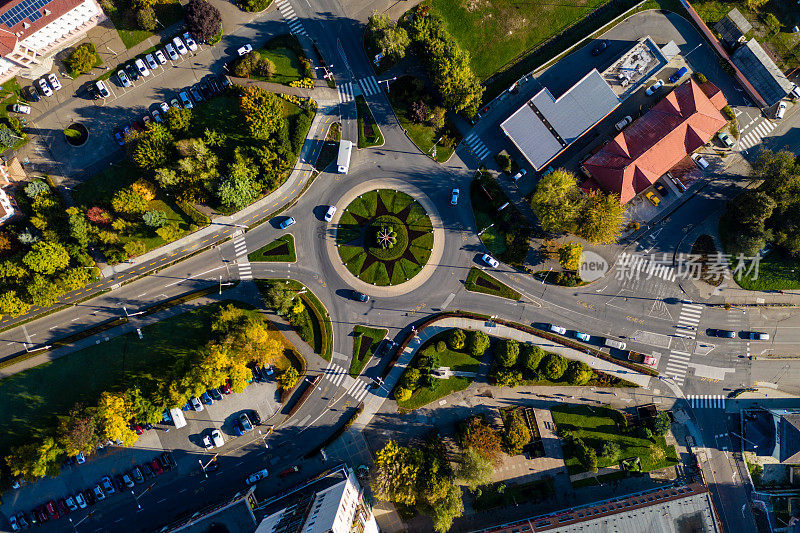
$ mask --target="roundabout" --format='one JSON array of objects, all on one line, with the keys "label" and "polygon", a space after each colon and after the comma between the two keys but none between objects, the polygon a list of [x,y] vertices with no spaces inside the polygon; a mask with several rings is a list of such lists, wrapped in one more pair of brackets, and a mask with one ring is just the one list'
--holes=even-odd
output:
[{"label": "roundabout", "polygon": [[407,293],[418,287],[429,278],[442,254],[444,235],[437,210],[428,197],[417,188],[399,180],[381,180],[361,184],[344,195],[337,206],[337,214],[332,222],[334,238],[328,240],[329,257],[342,278],[358,290],[374,295],[394,295]]}]

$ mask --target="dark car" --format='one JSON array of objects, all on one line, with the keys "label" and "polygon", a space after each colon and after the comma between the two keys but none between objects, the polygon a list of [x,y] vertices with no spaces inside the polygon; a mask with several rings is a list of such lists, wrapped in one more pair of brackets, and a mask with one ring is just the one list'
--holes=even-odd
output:
[{"label": "dark car", "polygon": [[608,40],[607,39],[603,39],[595,45],[591,51],[592,56],[597,56],[603,52],[609,45],[610,44]]},{"label": "dark car", "polygon": [[259,382],[263,380],[262,372],[258,366],[254,366],[252,369],[253,376],[254,380]]},{"label": "dark car", "polygon": [[208,79],[208,84],[213,95],[219,94],[221,92],[221,88],[216,78],[212,77]]},{"label": "dark car", "polygon": [[209,84],[204,81],[197,85],[197,86],[202,95],[205,99],[210,99],[213,95],[212,91],[210,89]]},{"label": "dark car", "polygon": [[134,467],[131,471],[130,473],[135,483],[140,484],[144,482],[144,477],[139,467]]},{"label": "dark car", "polygon": [[294,465],[280,472],[279,477],[284,478],[292,474],[300,471],[300,466],[298,465]]},{"label": "dark car", "polygon": [[115,140],[119,146],[124,146],[125,142],[124,133],[120,130],[116,130],[113,134]]},{"label": "dark car", "polygon": [[19,512],[16,514],[16,518],[18,523],[23,529],[27,529],[31,525],[29,522],[29,516],[27,513],[23,512]]},{"label": "dark car", "polygon": [[242,431],[244,433],[251,431],[253,427],[246,413],[244,413],[239,416],[238,421]]},{"label": "dark car", "polygon": [[45,506],[50,518],[54,519],[58,519],[60,516],[56,503],[52,500],[50,500]]},{"label": "dark car", "polygon": [[69,510],[67,506],[66,501],[64,498],[60,498],[57,502],[57,506],[58,510],[61,515],[65,515],[69,514]]},{"label": "dark car", "polygon": [[669,191],[666,186],[659,182],[655,182],[653,186],[658,193],[663,197],[667,196]]},{"label": "dark car", "polygon": [[160,475],[164,473],[164,470],[158,460],[155,459],[151,461],[150,466],[152,470],[156,475]]},{"label": "dark car", "polygon": [[167,464],[169,469],[177,467],[175,466],[177,466],[175,461],[171,453],[169,452],[165,452],[161,454],[162,464]]},{"label": "dark car", "polygon": [[105,476],[101,479],[100,483],[103,490],[106,494],[114,494],[116,491],[110,477],[109,476]]},{"label": "dark car", "polygon": [[96,498],[92,489],[89,489],[82,491],[84,498],[89,505],[95,505],[96,501]]},{"label": "dark car", "polygon": [[38,519],[39,523],[43,523],[48,521],[49,517],[43,505],[38,506],[34,511]]},{"label": "dark car", "polygon": [[223,91],[228,89],[231,85],[231,83],[227,76],[221,75],[219,75],[219,81],[221,85]]},{"label": "dark car", "polygon": [[36,102],[40,101],[40,96],[36,90],[33,86],[27,86],[24,92],[24,96],[28,101],[32,102]]},{"label": "dark car", "polygon": [[355,290],[351,290],[351,298],[354,300],[362,302],[367,302],[371,299],[370,298],[369,296],[365,294]]},{"label": "dark car", "polygon": [[261,425],[262,421],[260,416],[258,412],[254,410],[250,410],[249,413],[249,417],[253,424],[256,425]]},{"label": "dark car", "polygon": [[208,391],[212,397],[215,401],[222,401],[223,397],[219,390],[217,388],[213,388]]},{"label": "dark car", "polygon": [[202,394],[201,394],[200,398],[203,403],[207,405],[213,405],[213,401],[212,397],[208,394],[208,391],[207,391]]},{"label": "dark car", "polygon": [[140,77],[138,71],[133,64],[129,64],[125,66],[125,70],[128,76],[131,80],[132,81],[136,81]]},{"label": "dark car", "polygon": [[155,474],[148,463],[141,464],[141,468],[144,473],[145,477],[155,477]]},{"label": "dark car", "polygon": [[715,330],[711,330],[711,332],[714,336],[724,338],[735,338],[735,332],[729,330],[717,329],[713,329]]},{"label": "dark car", "polygon": [[116,490],[119,492],[123,491],[125,487],[125,484],[123,479],[121,475],[117,474],[119,475],[114,476],[113,480],[113,484]]}]

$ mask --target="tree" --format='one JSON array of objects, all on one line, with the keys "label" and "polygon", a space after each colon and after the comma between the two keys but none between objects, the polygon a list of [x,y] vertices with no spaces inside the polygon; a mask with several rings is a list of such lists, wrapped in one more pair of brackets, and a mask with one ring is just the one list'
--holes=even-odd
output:
[{"label": "tree", "polygon": [[236,61],[233,67],[233,74],[238,77],[249,78],[251,74],[257,71],[260,58],[259,54],[252,52],[243,56]]},{"label": "tree", "polygon": [[141,169],[150,170],[163,166],[170,160],[174,138],[172,133],[165,124],[151,123],[148,128],[128,136],[125,145],[127,151],[134,163]]},{"label": "tree", "polygon": [[381,500],[399,503],[413,506],[417,499],[417,492],[416,488],[420,471],[421,458],[418,450],[414,450],[400,446],[393,440],[389,440],[382,449],[377,452],[374,463],[375,467],[371,488],[374,495]]},{"label": "tree", "polygon": [[580,267],[581,261],[581,257],[583,249],[581,244],[572,242],[568,242],[559,249],[559,261],[562,267],[566,270],[577,271]]},{"label": "tree", "polygon": [[746,0],[747,5],[750,10],[755,11],[756,11],[767,3],[770,0]]},{"label": "tree", "polygon": [[496,465],[500,460],[501,443],[500,438],[497,432],[480,416],[472,416],[459,426],[459,444],[462,449],[474,449],[484,457]]},{"label": "tree", "polygon": [[470,354],[474,357],[479,358],[483,355],[490,345],[490,338],[485,332],[478,330],[471,330],[468,336],[468,346]]},{"label": "tree", "polygon": [[426,103],[422,100],[418,100],[414,102],[413,101],[409,109],[409,114],[412,121],[418,124],[422,124],[428,121],[430,114],[429,108]]},{"label": "tree", "polygon": [[400,386],[395,389],[394,394],[395,399],[400,402],[407,401],[412,396],[412,391],[404,387]]},{"label": "tree", "polygon": [[78,267],[65,270],[57,276],[57,282],[62,292],[68,292],[84,286],[92,280],[92,273],[88,268]]},{"label": "tree", "polygon": [[72,207],[67,209],[68,219],[68,223],[70,230],[70,236],[83,248],[88,247],[90,226],[84,214],[77,207]]},{"label": "tree", "polygon": [[446,121],[446,111],[443,107],[439,106],[434,106],[431,112],[430,119],[431,123],[434,128],[438,130],[442,129],[445,125]]},{"label": "tree", "polygon": [[24,187],[24,191],[26,195],[30,198],[34,198],[41,194],[45,194],[50,192],[50,188],[47,183],[43,180],[39,179],[35,179]]},{"label": "tree", "polygon": [[0,315],[5,316],[17,317],[27,313],[31,306],[25,302],[17,295],[16,291],[9,290],[0,294]]},{"label": "tree", "polygon": [[137,24],[140,29],[147,31],[153,31],[156,29],[158,22],[155,12],[152,6],[148,5],[139,9],[135,12]]},{"label": "tree", "polygon": [[161,421],[164,406],[155,404],[151,398],[144,394],[137,385],[127,390],[126,404],[130,407],[134,420],[141,423],[156,423]]},{"label": "tree", "polygon": [[126,253],[129,257],[134,257],[146,253],[146,247],[145,243],[139,240],[133,240],[124,244],[123,248]]},{"label": "tree", "polygon": [[81,452],[87,454],[93,451],[99,442],[98,428],[96,416],[92,411],[77,403],[70,411],[67,417],[61,420],[58,431],[59,436],[59,440],[68,456],[74,456]]},{"label": "tree", "polygon": [[763,18],[764,22],[769,29],[772,35],[777,35],[780,31],[781,27],[781,23],[773,13],[766,13]]},{"label": "tree", "polygon": [[107,210],[101,207],[94,206],[88,209],[87,214],[87,218],[93,223],[102,226],[107,226],[113,222],[113,218]]},{"label": "tree", "polygon": [[668,414],[664,411],[658,411],[655,417],[652,418],[650,422],[652,430],[655,435],[664,436],[670,431],[671,421]]},{"label": "tree", "polygon": [[592,192],[586,198],[579,213],[576,234],[594,244],[610,244],[616,242],[622,230],[622,225],[625,209],[620,203],[619,196],[612,194],[607,195],[599,192]]},{"label": "tree", "polygon": [[732,200],[729,204],[728,208],[732,215],[732,220],[737,223],[750,229],[755,228],[763,230],[765,222],[771,217],[773,212],[777,205],[776,201],[765,191],[757,190],[748,190],[743,193]]},{"label": "tree", "polygon": [[546,378],[551,381],[556,381],[560,379],[566,371],[567,363],[565,359],[559,355],[550,353],[545,356],[540,365]]},{"label": "tree", "polygon": [[144,213],[142,217],[145,224],[150,227],[156,228],[160,228],[166,225],[167,221],[166,212],[159,210],[151,210]]},{"label": "tree", "polygon": [[187,132],[191,124],[193,114],[191,109],[171,107],[170,108],[165,115],[167,128],[174,133],[183,133]]},{"label": "tree", "polygon": [[431,506],[431,517],[433,521],[435,530],[439,533],[445,533],[449,531],[455,518],[462,516],[464,509],[462,496],[460,488],[454,485],[450,485],[445,497],[442,500]]},{"label": "tree", "polygon": [[447,343],[450,349],[458,351],[463,349],[465,345],[466,341],[466,334],[461,328],[457,328],[450,331],[447,337]]},{"label": "tree", "polygon": [[155,180],[162,188],[167,189],[172,188],[180,183],[183,178],[173,169],[165,167],[162,167],[155,170]]},{"label": "tree", "polygon": [[510,339],[504,339],[497,344],[496,358],[498,363],[503,367],[509,368],[514,366],[516,363],[519,355],[520,349],[519,343],[517,341]]},{"label": "tree", "polygon": [[531,439],[531,434],[520,414],[517,410],[512,410],[507,412],[504,422],[504,439],[506,450],[509,455],[517,455],[521,453],[525,445],[529,443]]},{"label": "tree", "polygon": [[583,385],[589,382],[594,375],[593,370],[585,362],[573,360],[568,363],[567,368],[563,375],[563,379],[570,385]]},{"label": "tree", "polygon": [[69,265],[70,257],[67,251],[63,245],[57,242],[42,241],[34,244],[29,252],[24,255],[22,260],[25,265],[35,272],[43,274],[51,275]]},{"label": "tree", "polygon": [[7,255],[13,250],[13,242],[10,233],[4,231],[0,233],[0,256]]},{"label": "tree", "polygon": [[538,346],[530,344],[525,344],[522,349],[522,358],[525,368],[532,372],[537,372],[541,361],[545,357],[546,353],[543,349]]},{"label": "tree", "polygon": [[605,441],[602,446],[601,456],[608,459],[615,459],[619,454],[621,450],[620,446],[616,442],[610,441]]},{"label": "tree", "polygon": [[575,456],[584,467],[593,472],[597,472],[597,456],[596,451],[585,443],[581,438],[573,437],[571,441],[571,445],[573,448]]},{"label": "tree", "polygon": [[54,438],[47,436],[38,444],[34,443],[26,444],[12,448],[10,452],[6,457],[6,461],[13,476],[17,477],[21,476],[30,481],[34,481],[38,478],[46,476],[58,476],[61,464],[59,460],[64,451]]},{"label": "tree", "polygon": [[397,61],[403,58],[407,49],[410,44],[410,39],[407,32],[404,28],[400,27],[387,15],[374,11],[370,17],[365,31],[367,40],[376,46],[384,55],[392,61]]},{"label": "tree", "polygon": [[255,201],[260,193],[261,187],[256,180],[257,174],[257,169],[253,166],[251,161],[237,154],[235,160],[229,167],[229,174],[224,178],[217,191],[218,196],[223,205],[240,209]]},{"label": "tree", "polygon": [[171,242],[183,236],[184,232],[178,225],[177,223],[171,223],[157,229],[156,230],[156,234],[160,237],[166,242]]},{"label": "tree", "polygon": [[563,169],[558,169],[545,176],[541,177],[531,199],[531,206],[544,230],[552,232],[574,231],[582,204],[581,194],[577,187],[577,183],[574,175]]},{"label": "tree", "polygon": [[278,131],[284,122],[283,113],[283,100],[276,95],[256,86],[246,86],[241,89],[239,104],[241,113],[245,118],[245,122],[252,137],[265,140]]},{"label": "tree", "polygon": [[82,74],[90,72],[98,62],[99,57],[93,43],[84,43],[75,48],[71,53],[64,61],[69,69],[78,74]]},{"label": "tree", "polygon": [[121,441],[123,446],[130,446],[135,443],[138,437],[134,431],[130,429],[128,422],[134,414],[126,402],[126,397],[125,393],[102,392],[98,401],[97,414],[99,425],[104,436],[108,439],[114,441]]},{"label": "tree", "polygon": [[114,211],[120,214],[135,215],[143,213],[147,208],[147,200],[131,188],[124,188],[117,192],[112,199],[112,207]]},{"label": "tree", "polygon": [[185,16],[188,31],[198,40],[202,42],[210,42],[217,34],[221,32],[222,18],[218,9],[214,6],[205,0],[191,0],[184,6]]},{"label": "tree", "polygon": [[494,466],[492,461],[473,448],[467,448],[461,452],[459,466],[457,473],[458,479],[462,482],[473,492],[478,486],[490,483],[494,473]]},{"label": "tree", "polygon": [[54,282],[44,276],[39,274],[35,274],[27,285],[26,289],[30,300],[33,305],[41,307],[48,307],[54,304],[62,293]]},{"label": "tree", "polygon": [[800,183],[800,170],[797,166],[794,153],[787,151],[774,152],[767,150],[761,150],[753,166],[753,178],[763,180],[763,184],[759,188],[769,194],[780,205],[784,203],[794,195]]},{"label": "tree", "polygon": [[293,289],[289,289],[285,284],[275,283],[270,285],[264,296],[264,301],[267,306],[276,310],[281,315],[287,315],[293,304],[292,302],[298,292]]},{"label": "tree", "polygon": [[278,382],[284,390],[291,390],[299,379],[299,372],[292,366],[290,366],[282,373],[278,376],[277,380]]}]

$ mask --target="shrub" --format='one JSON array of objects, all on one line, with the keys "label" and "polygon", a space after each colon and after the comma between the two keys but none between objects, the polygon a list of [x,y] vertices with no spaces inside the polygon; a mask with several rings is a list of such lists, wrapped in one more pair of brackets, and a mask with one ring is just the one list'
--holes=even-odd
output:
[{"label": "shrub", "polygon": [[170,242],[182,237],[184,232],[180,228],[177,223],[171,223],[157,229],[156,234],[161,237],[165,241]]},{"label": "shrub", "polygon": [[567,363],[565,359],[559,355],[550,353],[545,356],[541,364],[542,371],[547,379],[554,381],[560,380],[567,368]]},{"label": "shrub", "polygon": [[522,360],[525,367],[532,372],[537,372],[540,363],[546,354],[544,350],[538,346],[530,344],[526,344],[522,346]]},{"label": "shrub", "polygon": [[506,173],[510,173],[512,168],[512,161],[511,157],[507,154],[503,153],[499,153],[495,155],[495,159],[500,169]]},{"label": "shrub", "polygon": [[729,105],[727,105],[722,108],[722,112],[728,120],[732,120],[731,121],[736,119],[736,115],[735,114]]},{"label": "shrub", "polygon": [[576,361],[574,360],[569,362],[563,377],[566,382],[571,385],[584,385],[590,381],[594,374],[592,369],[585,363],[581,361]]},{"label": "shrub", "polygon": [[621,450],[620,446],[616,442],[610,441],[605,441],[603,444],[601,454],[604,457],[610,459],[615,459]]},{"label": "shrub", "polygon": [[505,429],[504,432],[504,438],[506,450],[509,455],[516,455],[521,453],[525,445],[529,443],[531,439],[531,434],[517,410],[509,411],[504,420]]},{"label": "shrub", "polygon": [[143,242],[136,240],[138,241],[130,241],[124,245],[124,249],[128,256],[131,257],[143,254],[146,250],[146,246]]},{"label": "shrub", "polygon": [[448,335],[447,343],[450,349],[458,351],[464,349],[466,342],[466,333],[461,329],[452,329]]},{"label": "shrub", "polygon": [[428,106],[423,100],[417,100],[410,105],[409,110],[410,119],[415,123],[420,124],[427,123],[430,113]]},{"label": "shrub", "polygon": [[421,375],[420,370],[416,368],[406,368],[408,369],[404,372],[400,382],[400,385],[406,389],[413,390],[417,388]]},{"label": "shrub", "polygon": [[437,342],[435,348],[437,352],[441,353],[445,351],[446,349],[446,343],[442,340],[438,341]]},{"label": "shrub", "polygon": [[154,31],[157,26],[157,20],[155,12],[152,6],[144,6],[136,11],[136,21],[140,29],[147,31]]},{"label": "shrub", "polygon": [[238,7],[244,11],[253,12],[258,12],[262,11],[268,7],[271,1],[272,0],[237,0],[236,3],[237,7]]},{"label": "shrub", "polygon": [[109,212],[105,208],[95,206],[88,209],[87,214],[87,218],[93,223],[99,225],[108,225],[112,223],[113,219]]},{"label": "shrub", "polygon": [[517,341],[510,339],[505,339],[497,344],[496,358],[499,365],[508,368],[512,367],[516,364],[519,355],[520,347]]},{"label": "shrub", "polygon": [[147,226],[155,228],[161,228],[167,223],[167,219],[166,215],[163,211],[159,210],[152,210],[144,213],[143,216],[143,221]]},{"label": "shrub", "polygon": [[651,430],[649,428],[642,426],[641,426],[636,429],[636,433],[637,437],[644,439],[651,440],[653,439],[653,435]]},{"label": "shrub", "polygon": [[114,196],[112,200],[112,207],[115,212],[122,214],[139,214],[144,212],[147,206],[147,202],[143,196],[130,188],[126,188],[118,191]]},{"label": "shrub", "polygon": [[576,271],[580,268],[581,257],[582,253],[582,245],[578,243],[570,242],[567,243],[559,249],[559,261],[562,267],[567,270]]},{"label": "shrub", "polygon": [[574,447],[575,455],[578,460],[584,467],[593,472],[597,472],[597,455],[595,450],[589,446],[580,438],[573,438],[572,445]]},{"label": "shrub", "polygon": [[292,129],[291,144],[292,151],[297,155],[302,147],[309,129],[312,121],[310,117],[304,113],[297,116]]},{"label": "shrub", "polygon": [[24,191],[26,195],[30,198],[35,198],[40,194],[49,192],[50,190],[49,186],[41,179],[35,179],[29,183],[24,187]]},{"label": "shrub", "polygon": [[398,401],[404,401],[409,400],[412,394],[412,391],[406,388],[402,387],[397,387],[394,393],[395,399]]},{"label": "shrub", "polygon": [[482,331],[474,330],[470,332],[468,339],[468,345],[470,354],[474,357],[479,358],[483,355],[490,344],[490,340],[488,335]]},{"label": "shrub", "polygon": [[509,369],[502,370],[499,370],[493,375],[497,386],[505,386],[513,388],[520,385],[522,382],[522,376],[521,372]]},{"label": "shrub", "polygon": [[74,49],[64,61],[68,68],[76,74],[82,74],[90,72],[97,62],[99,58],[93,43],[84,43]]},{"label": "shrub", "polygon": [[148,202],[154,200],[156,196],[156,188],[154,184],[144,179],[139,179],[133,183],[130,187],[133,191],[141,195],[144,200]]},{"label": "shrub", "polygon": [[695,72],[695,77],[698,83],[700,84],[704,84],[708,82],[708,80],[705,75],[699,72]]},{"label": "shrub", "polygon": [[650,423],[653,433],[660,436],[666,435],[669,432],[671,423],[668,413],[662,411],[658,411],[656,416],[651,419]]}]

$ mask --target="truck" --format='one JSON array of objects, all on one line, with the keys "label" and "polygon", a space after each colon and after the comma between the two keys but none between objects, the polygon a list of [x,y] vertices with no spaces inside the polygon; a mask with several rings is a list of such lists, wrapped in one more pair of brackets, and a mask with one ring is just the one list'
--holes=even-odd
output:
[{"label": "truck", "polygon": [[352,142],[347,140],[341,140],[340,142],[337,161],[338,172],[342,174],[347,174],[349,169],[351,155],[352,149]]},{"label": "truck", "polygon": [[628,360],[632,362],[652,366],[656,366],[656,358],[652,356],[639,353],[638,352],[630,351],[628,355]]},{"label": "truck", "polygon": [[181,409],[179,408],[170,408],[169,412],[176,429],[181,428],[187,425],[185,418]]}]

